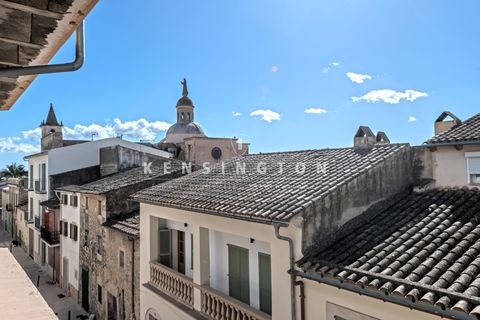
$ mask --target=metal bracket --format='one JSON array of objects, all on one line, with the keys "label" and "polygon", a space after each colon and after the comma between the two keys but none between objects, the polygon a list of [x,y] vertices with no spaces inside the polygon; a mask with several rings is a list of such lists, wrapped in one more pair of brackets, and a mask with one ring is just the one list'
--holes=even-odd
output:
[{"label": "metal bracket", "polygon": [[76,38],[75,59],[73,62],[60,64],[44,65],[26,66],[14,67],[0,68],[0,77],[14,77],[30,75],[34,75],[65,72],[75,71],[81,68],[84,62],[84,24],[82,20],[76,30]]}]

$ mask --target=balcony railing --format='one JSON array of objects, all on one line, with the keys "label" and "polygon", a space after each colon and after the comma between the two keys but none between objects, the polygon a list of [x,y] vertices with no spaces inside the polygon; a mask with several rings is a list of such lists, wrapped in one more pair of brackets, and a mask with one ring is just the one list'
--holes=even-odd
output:
[{"label": "balcony railing", "polygon": [[175,271],[175,270],[168,268],[157,262],[150,262],[150,282],[153,286],[157,288],[176,299],[178,301],[188,306],[193,308],[193,291],[194,285],[192,281],[184,275]]},{"label": "balcony railing", "polygon": [[58,231],[51,231],[44,227],[41,227],[40,229],[41,237],[44,241],[45,240],[48,244],[53,245],[59,244],[60,240]]},{"label": "balcony railing", "polygon": [[201,309],[197,310],[205,316],[211,319],[228,320],[271,320],[271,316],[253,308],[210,287],[198,285],[184,275],[177,272],[157,262],[150,262],[150,284],[183,304],[188,306],[193,309],[194,304],[193,295],[194,287],[200,291],[201,301]]},{"label": "balcony railing", "polygon": [[37,230],[40,230],[41,225],[40,221],[40,217],[39,216],[35,216],[34,219],[34,225]]}]

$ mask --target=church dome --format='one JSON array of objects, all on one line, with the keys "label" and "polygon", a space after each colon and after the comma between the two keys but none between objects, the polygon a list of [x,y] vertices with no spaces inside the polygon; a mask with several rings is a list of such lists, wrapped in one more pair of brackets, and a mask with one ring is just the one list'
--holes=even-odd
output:
[{"label": "church dome", "polygon": [[182,106],[192,106],[193,108],[193,103],[191,99],[189,97],[185,96],[183,97],[181,97],[177,102],[177,107]]},{"label": "church dome", "polygon": [[177,134],[184,134],[200,136],[205,136],[205,135],[201,127],[197,124],[193,122],[181,123],[176,122],[178,123],[173,124],[167,131],[166,135]]}]

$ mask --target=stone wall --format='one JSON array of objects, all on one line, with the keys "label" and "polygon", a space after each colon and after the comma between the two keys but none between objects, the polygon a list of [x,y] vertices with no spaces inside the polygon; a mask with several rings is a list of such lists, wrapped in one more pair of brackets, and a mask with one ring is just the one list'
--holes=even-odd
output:
[{"label": "stone wall", "polygon": [[412,188],[420,180],[417,175],[420,170],[416,166],[412,149],[408,147],[389,158],[381,164],[354,178],[342,185],[338,187],[326,196],[321,198],[317,201],[308,209],[303,218],[302,252],[304,252],[314,243],[321,243],[323,238],[338,230],[341,226],[351,219],[361,214],[370,206],[375,203],[395,194]]},{"label": "stone wall", "polygon": [[49,195],[51,199],[54,193],[52,192],[56,189],[63,186],[74,185],[80,185],[94,181],[100,178],[100,167],[98,166],[89,167],[80,169],[49,176]]},{"label": "stone wall", "polygon": [[[132,262],[134,266],[134,277],[135,311],[137,319],[139,319],[139,268],[140,250],[139,237],[135,238],[121,232],[101,225],[106,221],[105,216],[108,211],[107,197],[87,194],[81,194],[81,224],[79,236],[80,246],[80,274],[82,269],[89,271],[89,300],[90,312],[96,314],[99,320],[107,319],[107,306],[108,292],[117,299],[117,317],[122,320],[121,316],[123,312],[126,319],[130,319],[132,311]],[[82,302],[82,280],[80,276],[78,297],[80,305]],[[102,303],[98,302],[98,285],[102,286]],[[124,254],[124,268],[120,267],[120,249]],[[99,247],[98,236],[102,238],[103,245],[100,255],[97,251]],[[135,257],[132,259],[132,246],[134,242],[135,248]],[[99,201],[103,202],[99,210]],[[85,208],[88,199],[88,209]]]}]

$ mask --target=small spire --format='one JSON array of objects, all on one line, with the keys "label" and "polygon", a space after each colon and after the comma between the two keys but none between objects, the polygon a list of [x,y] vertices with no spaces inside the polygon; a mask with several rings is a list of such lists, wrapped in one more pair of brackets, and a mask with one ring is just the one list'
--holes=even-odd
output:
[{"label": "small spire", "polygon": [[183,86],[183,90],[182,95],[183,97],[187,97],[188,95],[187,81],[184,77],[183,81],[181,81],[181,83]]},{"label": "small spire", "polygon": [[56,117],[55,112],[53,106],[53,105],[51,102],[48,114],[46,120],[43,124],[45,125],[56,126],[60,126]]}]

